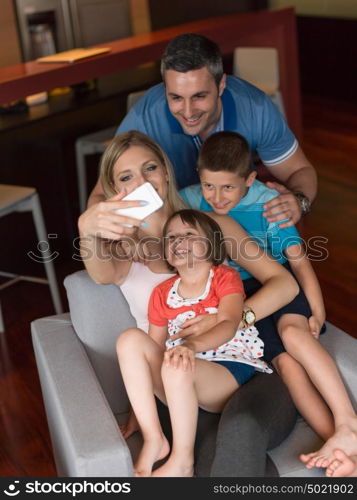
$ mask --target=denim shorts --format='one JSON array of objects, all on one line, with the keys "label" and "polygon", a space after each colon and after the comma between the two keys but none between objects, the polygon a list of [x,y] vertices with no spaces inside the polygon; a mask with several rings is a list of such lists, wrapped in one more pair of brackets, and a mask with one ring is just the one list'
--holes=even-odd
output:
[{"label": "denim shorts", "polygon": [[255,368],[250,365],[236,361],[211,361],[221,365],[227,368],[230,372],[235,378],[240,386],[241,386],[247,382],[252,378],[255,373]]},{"label": "denim shorts", "polygon": [[[286,351],[278,333],[277,324],[282,315],[287,314],[297,314],[309,318],[311,315],[311,310],[309,304],[305,295],[301,288],[299,288],[299,294],[288,304],[269,316],[256,322],[255,325],[259,332],[259,337],[264,341],[264,360],[270,362],[280,354]],[[250,278],[243,281],[246,298],[248,298],[258,291],[262,286],[260,282],[254,278]],[[289,263],[282,264],[287,270],[293,274]],[[326,327],[324,324],[321,329],[320,334],[325,333]]]}]

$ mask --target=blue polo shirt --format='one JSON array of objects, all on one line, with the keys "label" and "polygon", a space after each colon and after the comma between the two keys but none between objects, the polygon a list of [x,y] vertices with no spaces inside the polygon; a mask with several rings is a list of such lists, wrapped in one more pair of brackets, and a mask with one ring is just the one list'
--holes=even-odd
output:
[{"label": "blue polo shirt", "polygon": [[[223,130],[235,131],[244,136],[248,142],[251,150],[257,152],[263,163],[269,167],[285,160],[295,152],[298,146],[297,141],[284,119],[275,105],[267,95],[247,82],[236,77],[228,76],[226,87],[222,95],[223,121]],[[179,189],[198,182],[196,167],[198,156],[198,149],[197,144],[192,136],[185,134],[181,126],[171,113],[168,106],[165,91],[165,85],[161,83],[149,89],[146,93],[129,112],[118,127],[117,134],[132,130],[137,130],[148,135],[158,143],[166,153],[172,162]]]},{"label": "blue polo shirt", "polygon": [[[284,250],[290,246],[303,243],[295,226],[284,228],[279,228],[279,223],[269,223],[263,215],[264,209],[264,204],[279,195],[277,191],[269,188],[264,184],[259,181],[255,180],[248,192],[233,209],[228,212],[228,215],[235,219],[255,241],[280,263],[285,263],[287,259],[284,254]],[[202,194],[202,189],[200,184],[189,186],[181,190],[180,194],[187,204],[192,208],[205,211],[213,211],[212,207],[207,203]],[[229,261],[229,265],[236,268],[240,273],[243,280],[253,277],[244,269],[240,268],[234,261]]]}]

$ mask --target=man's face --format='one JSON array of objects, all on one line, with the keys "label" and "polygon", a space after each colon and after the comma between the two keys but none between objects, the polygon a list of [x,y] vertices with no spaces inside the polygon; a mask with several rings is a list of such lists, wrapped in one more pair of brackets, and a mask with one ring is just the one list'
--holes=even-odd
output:
[{"label": "man's face", "polygon": [[224,74],[218,87],[218,89],[214,78],[207,68],[207,66],[197,70],[189,71],[185,73],[169,70],[165,70],[164,80],[166,88],[166,94],[170,111],[180,124],[186,134],[193,136],[198,134],[203,141],[207,138],[211,131],[218,121],[221,113],[222,106],[220,97],[225,87],[226,76]]}]

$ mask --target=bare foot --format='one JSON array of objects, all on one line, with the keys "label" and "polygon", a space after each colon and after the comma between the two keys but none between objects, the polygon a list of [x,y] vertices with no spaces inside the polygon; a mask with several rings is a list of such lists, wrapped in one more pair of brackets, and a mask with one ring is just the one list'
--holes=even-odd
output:
[{"label": "bare foot", "polygon": [[185,459],[179,459],[171,455],[169,459],[162,466],[152,472],[152,477],[193,477],[193,471],[194,473],[193,464],[193,460],[187,459],[185,456]]},{"label": "bare foot", "polygon": [[144,442],[143,447],[135,464],[134,469],[134,475],[137,477],[147,477],[151,476],[152,468],[155,462],[164,458],[169,454],[170,448],[169,444],[165,436],[163,434],[160,436],[150,437],[149,439],[145,439]]},{"label": "bare foot", "polygon": [[357,455],[357,431],[350,429],[352,427],[344,424],[337,427],[336,431],[332,437],[328,439],[321,449],[316,452],[300,455],[300,459],[305,464],[307,468],[318,467],[329,467],[330,463],[334,460],[334,450],[341,449],[349,456]]},{"label": "bare foot", "polygon": [[349,457],[341,450],[338,449],[334,451],[334,459],[329,465],[326,471],[326,477],[357,477],[357,455]]}]

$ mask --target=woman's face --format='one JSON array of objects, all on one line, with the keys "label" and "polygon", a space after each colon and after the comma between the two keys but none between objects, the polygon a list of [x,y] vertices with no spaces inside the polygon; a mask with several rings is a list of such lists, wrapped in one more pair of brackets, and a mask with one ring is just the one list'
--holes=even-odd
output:
[{"label": "woman's face", "polygon": [[114,189],[119,193],[122,189],[126,189],[126,194],[128,194],[138,187],[146,182],[150,182],[164,202],[167,197],[167,187],[168,177],[165,166],[161,163],[157,156],[149,149],[145,147],[135,145],[126,150],[115,163],[113,171]]},{"label": "woman's face", "polygon": [[183,222],[179,216],[172,219],[168,226],[165,238],[165,252],[167,260],[170,264],[178,270],[183,267],[191,267],[198,262],[207,262],[207,253],[209,242],[203,231],[198,227],[193,227]]}]

